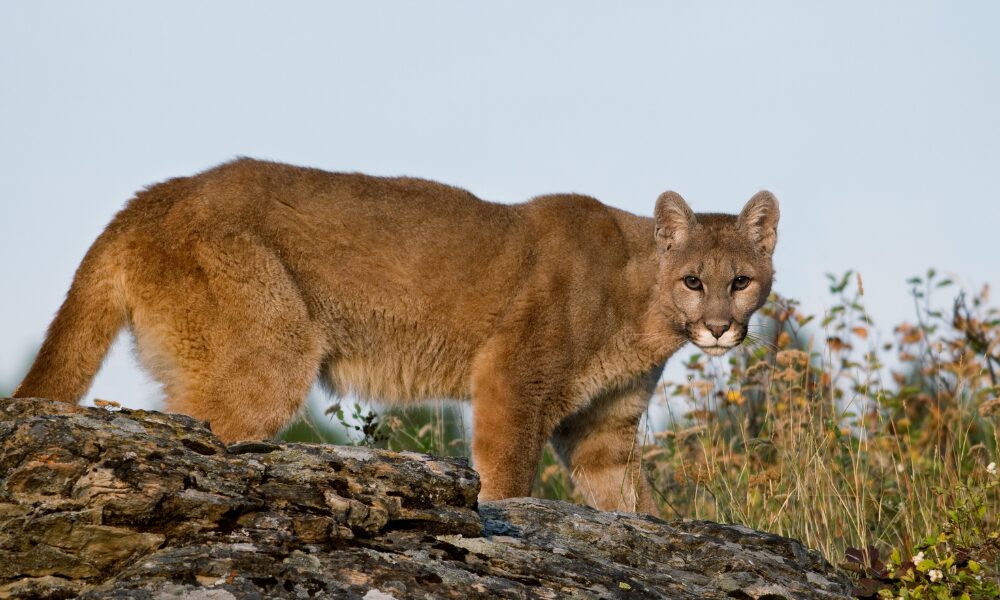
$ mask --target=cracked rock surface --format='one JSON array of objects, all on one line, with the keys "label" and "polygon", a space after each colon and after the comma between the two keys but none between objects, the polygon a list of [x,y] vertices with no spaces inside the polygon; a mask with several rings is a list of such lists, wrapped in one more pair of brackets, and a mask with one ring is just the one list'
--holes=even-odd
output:
[{"label": "cracked rock surface", "polygon": [[202,598],[352,598],[370,600],[424,598],[850,598],[851,585],[844,575],[796,541],[738,526],[692,521],[665,522],[648,516],[603,512],[567,503],[524,498],[477,505],[478,475],[462,460],[351,447],[299,444],[243,443],[225,447],[202,422],[183,416],[144,411],[81,408],[42,399],[0,399],[0,598]]}]

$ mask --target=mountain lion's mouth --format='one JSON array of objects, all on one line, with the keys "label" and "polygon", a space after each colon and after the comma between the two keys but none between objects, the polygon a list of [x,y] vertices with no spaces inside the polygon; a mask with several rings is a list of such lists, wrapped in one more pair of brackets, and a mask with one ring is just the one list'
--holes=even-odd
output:
[{"label": "mountain lion's mouth", "polygon": [[740,345],[744,339],[745,335],[737,325],[732,325],[719,335],[714,335],[705,325],[689,325],[684,328],[689,341],[707,355],[715,357],[720,356]]}]

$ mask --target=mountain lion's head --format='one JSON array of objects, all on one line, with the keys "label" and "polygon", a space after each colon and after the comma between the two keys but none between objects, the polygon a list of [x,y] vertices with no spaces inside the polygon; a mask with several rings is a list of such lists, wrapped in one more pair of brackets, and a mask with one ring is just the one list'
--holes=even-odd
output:
[{"label": "mountain lion's head", "polygon": [[656,240],[660,262],[658,283],[662,301],[675,308],[678,315],[675,325],[683,330],[687,338],[707,354],[717,356],[740,344],[746,335],[750,316],[767,301],[773,278],[772,256],[776,241],[776,229],[779,217],[778,202],[770,192],[762,191],[751,198],[739,215],[717,214],[694,214],[678,193],[666,192],[659,197],[655,210]]}]

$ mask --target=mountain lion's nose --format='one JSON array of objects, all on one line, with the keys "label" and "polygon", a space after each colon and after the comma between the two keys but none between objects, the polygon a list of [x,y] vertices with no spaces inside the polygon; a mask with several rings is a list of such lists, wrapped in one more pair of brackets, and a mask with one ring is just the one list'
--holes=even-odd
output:
[{"label": "mountain lion's nose", "polygon": [[708,322],[706,321],[705,325],[710,332],[717,338],[721,338],[721,337],[729,328],[732,322]]}]

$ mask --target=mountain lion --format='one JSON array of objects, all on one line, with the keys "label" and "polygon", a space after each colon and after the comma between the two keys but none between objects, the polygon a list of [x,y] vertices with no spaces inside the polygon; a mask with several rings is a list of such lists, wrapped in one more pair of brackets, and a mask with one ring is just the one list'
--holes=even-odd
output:
[{"label": "mountain lion", "polygon": [[88,388],[120,328],[131,328],[141,363],[165,386],[167,409],[207,420],[224,442],[275,436],[300,410],[317,377],[330,392],[399,403],[440,398],[470,399],[473,407],[473,461],[482,478],[481,500],[529,495],[543,444],[550,440],[589,503],[603,509],[656,511],[640,468],[637,428],[667,359],[688,340],[710,355],[720,355],[743,342],[750,315],[766,301],[772,282],[779,205],[769,192],[756,193],[739,215],[694,214],[678,194],[666,191],[656,202],[654,218],[636,216],[582,195],[547,195],[515,206],[486,202],[461,189],[425,180],[336,173],[242,158],[191,177],[170,179],[136,194],[88,250],[33,365],[14,395],[77,402]]}]

